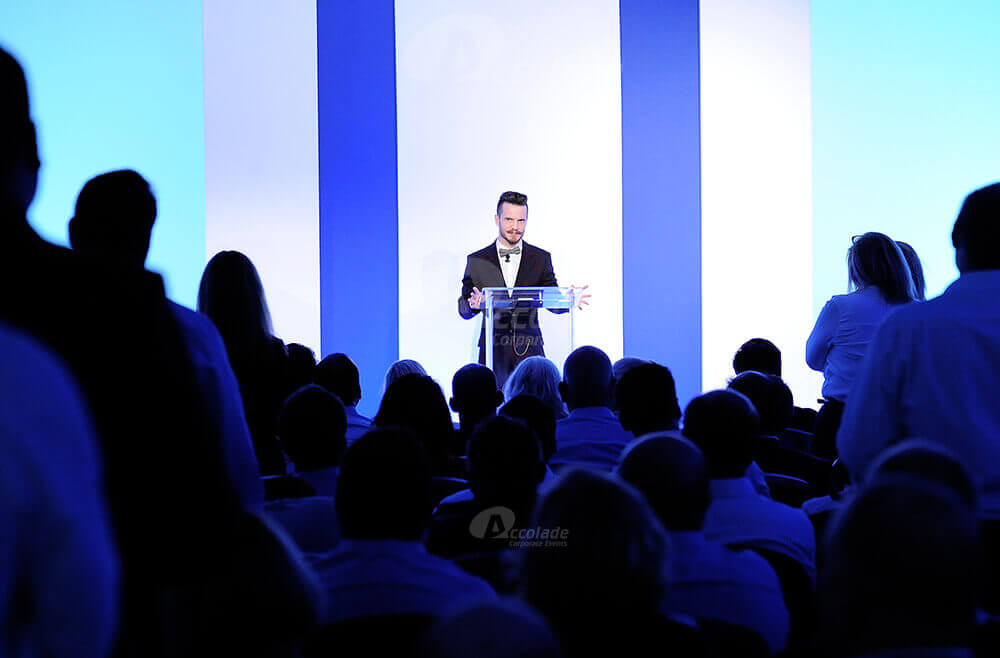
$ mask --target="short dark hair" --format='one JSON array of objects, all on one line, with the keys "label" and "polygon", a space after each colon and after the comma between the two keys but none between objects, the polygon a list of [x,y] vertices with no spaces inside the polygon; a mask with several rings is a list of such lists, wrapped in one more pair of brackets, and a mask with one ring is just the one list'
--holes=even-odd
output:
[{"label": "short dark hair", "polygon": [[144,177],[134,170],[119,170],[101,174],[89,180],[80,191],[76,203],[74,217],[70,220],[69,229],[70,241],[74,251],[99,253],[110,252],[140,266],[144,263],[149,249],[151,233],[157,214],[157,203],[149,184]]},{"label": "short dark hair", "polygon": [[734,356],[733,363],[733,369],[736,374],[751,370],[779,376],[782,374],[781,350],[772,342],[764,338],[752,338],[744,343],[738,350]]},{"label": "short dark hair", "polygon": [[556,417],[550,406],[541,400],[532,395],[525,393],[516,396],[501,407],[499,411],[500,415],[524,421],[534,432],[541,446],[544,461],[547,463],[556,450]]},{"label": "short dark hair", "polygon": [[344,537],[350,539],[395,539],[413,541],[419,540],[427,526],[432,508],[430,467],[427,455],[417,438],[411,431],[400,428],[371,430],[351,444],[344,454],[337,482],[335,504]]},{"label": "short dark hair", "polygon": [[966,196],[954,225],[952,233],[952,244],[956,250],[962,250],[959,266],[960,271],[1000,269],[1000,194],[1000,183],[995,183],[976,190]]},{"label": "short dark hair", "polygon": [[594,406],[610,406],[613,393],[613,384],[612,365],[607,355],[601,349],[591,346],[582,346],[573,351],[564,362],[563,380],[559,387],[560,393],[568,407],[575,408]]},{"label": "short dark hair", "polygon": [[339,399],[320,386],[309,384],[297,390],[286,400],[279,414],[278,430],[282,448],[298,470],[307,471],[337,466],[346,447],[345,437],[347,424],[344,408]]},{"label": "short dark hair", "polygon": [[767,436],[776,436],[789,425],[794,408],[791,391],[779,377],[755,371],[747,371],[738,375],[729,383],[728,388],[739,392],[749,398],[758,414],[760,423],[760,434]]},{"label": "short dark hair", "polygon": [[536,489],[544,474],[541,449],[535,434],[523,421],[504,416],[496,416],[483,421],[476,427],[468,441],[467,454],[470,487],[479,503],[487,505],[505,505],[529,511],[534,503]]},{"label": "short dark hair", "polygon": [[501,194],[496,207],[496,215],[499,217],[501,213],[501,208],[504,203],[508,203],[514,205],[527,207],[527,195],[514,191],[506,191]]},{"label": "short dark hair", "polygon": [[676,429],[681,416],[674,379],[669,369],[657,363],[643,363],[628,370],[616,384],[614,396],[619,410],[619,415],[622,427],[638,436],[656,431]]},{"label": "short dark hair", "polygon": [[683,436],[689,439],[703,452],[711,478],[724,479],[743,477],[753,458],[758,440],[760,423],[758,414],[751,401],[741,393],[734,390],[714,390],[693,399],[685,410]]},{"label": "short dark hair", "polygon": [[314,382],[337,396],[345,406],[353,406],[362,396],[360,385],[359,369],[347,355],[342,353],[334,353],[323,358],[314,370]]}]

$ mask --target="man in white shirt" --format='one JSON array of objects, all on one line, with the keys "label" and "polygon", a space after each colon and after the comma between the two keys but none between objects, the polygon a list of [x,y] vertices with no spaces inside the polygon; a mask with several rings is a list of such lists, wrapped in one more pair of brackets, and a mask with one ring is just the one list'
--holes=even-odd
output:
[{"label": "man in white shirt", "polygon": [[[485,297],[482,290],[488,287],[554,287],[558,284],[553,268],[550,253],[523,241],[528,216],[527,195],[508,190],[500,196],[494,218],[499,234],[495,242],[468,256],[462,283],[462,293],[458,300],[459,315],[464,319],[472,319],[483,309]],[[499,313],[494,317],[494,349],[493,368],[500,388],[518,363],[531,356],[544,356],[543,342],[537,318],[537,309],[531,308],[518,311]],[[479,341],[479,363],[485,364],[485,327]],[[590,295],[582,295],[577,298],[581,306],[590,302],[584,299]]]},{"label": "man in white shirt", "polygon": [[966,198],[951,234],[960,276],[942,295],[925,303],[908,305],[895,311],[880,326],[864,360],[836,437],[840,457],[856,481],[862,479],[878,453],[900,438],[916,436],[943,443],[967,465],[980,491],[981,513],[987,518],[1000,520],[1000,355],[1000,183],[973,192]]}]

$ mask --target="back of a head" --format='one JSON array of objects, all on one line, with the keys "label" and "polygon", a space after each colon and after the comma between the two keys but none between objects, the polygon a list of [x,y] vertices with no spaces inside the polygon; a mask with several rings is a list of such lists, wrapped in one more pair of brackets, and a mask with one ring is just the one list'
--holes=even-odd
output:
[{"label": "back of a head", "polygon": [[338,397],[346,407],[355,406],[361,398],[361,394],[359,370],[352,360],[344,353],[334,353],[322,359],[314,370],[314,382]]},{"label": "back of a head", "polygon": [[743,394],[733,390],[714,390],[697,397],[685,409],[683,436],[693,442],[703,453],[711,478],[722,479],[743,477],[753,458],[760,427],[759,417],[751,401]]},{"label": "back of a head", "polygon": [[308,346],[298,343],[289,343],[285,346],[288,355],[287,366],[289,383],[293,388],[298,388],[307,384],[313,383],[316,364],[315,354]]},{"label": "back of a head", "polygon": [[744,343],[734,355],[733,366],[735,374],[739,374],[746,371],[755,371],[780,377],[782,372],[781,353],[778,347],[769,340],[762,338],[753,338]]},{"label": "back of a head", "polygon": [[498,601],[478,603],[441,619],[431,628],[426,637],[424,655],[428,658],[465,658],[469,656],[484,658],[557,658],[562,654],[556,637],[539,614],[528,606],[512,598]]},{"label": "back of a head", "polygon": [[556,418],[551,408],[538,398],[528,394],[523,394],[515,397],[507,402],[500,410],[500,415],[523,421],[533,431],[541,446],[543,459],[547,463],[556,450]]},{"label": "back of a head", "polygon": [[614,393],[619,412],[619,418],[623,428],[638,436],[652,432],[676,429],[681,417],[674,379],[668,368],[655,363],[643,363],[628,370],[616,384]]},{"label": "back of a head", "polygon": [[263,349],[273,333],[270,316],[260,278],[255,267],[248,257],[237,251],[222,251],[215,255],[207,264],[201,279],[198,295],[198,310],[212,320],[222,337],[235,370],[239,371],[239,366],[252,356],[254,351]]},{"label": "back of a head", "polygon": [[777,436],[789,423],[793,409],[792,399],[790,389],[777,377],[754,371],[745,371],[730,381],[728,388],[740,392],[752,402],[759,416],[760,434],[768,436]]},{"label": "back of a head", "polygon": [[149,248],[151,233],[157,213],[156,201],[149,184],[140,174],[132,170],[118,170],[98,175],[87,182],[78,195],[74,216],[70,221],[69,232],[70,242],[74,250],[91,259],[123,263],[131,267],[143,268]]},{"label": "back of a head", "polygon": [[370,431],[349,446],[342,459],[335,500],[336,507],[344,538],[352,539],[395,539],[407,541],[419,540],[429,520],[432,507],[430,488],[431,479],[430,468],[426,453],[414,434],[406,429],[381,429]]},{"label": "back of a head", "polygon": [[427,375],[407,374],[395,380],[386,391],[373,422],[376,427],[402,427],[412,430],[417,436],[433,460],[445,453],[450,443],[454,431],[449,410],[440,386]]},{"label": "back of a head", "polygon": [[610,358],[601,349],[591,346],[583,346],[573,351],[564,362],[563,379],[560,390],[566,404],[571,409],[586,407],[610,406],[611,402],[613,381]]},{"label": "back of a head", "polygon": [[525,600],[540,610],[556,631],[563,637],[594,631],[593,624],[620,632],[619,624],[646,619],[655,614],[666,587],[665,577],[669,543],[663,528],[642,496],[630,486],[609,475],[574,467],[563,474],[543,493],[537,504],[531,527],[551,531],[564,545],[526,548],[522,557],[520,579]]},{"label": "back of a head", "polygon": [[559,392],[561,377],[558,367],[551,360],[538,356],[530,357],[519,363],[512,373],[508,376],[503,389],[505,399],[511,400],[522,394],[529,394],[539,399],[551,408],[557,419],[566,415],[565,408]]},{"label": "back of a head", "polygon": [[489,368],[477,363],[465,365],[456,372],[452,381],[452,409],[461,414],[469,413],[479,416],[495,413],[495,409],[501,401],[495,375]]},{"label": "back of a head", "polygon": [[384,387],[383,392],[387,391],[393,382],[403,376],[410,374],[427,375],[426,371],[419,362],[411,359],[402,359],[395,362],[387,369],[384,380]]},{"label": "back of a head", "polygon": [[846,655],[873,651],[919,647],[970,647],[976,614],[980,560],[976,516],[954,492],[940,485],[901,475],[888,475],[861,490],[836,519],[828,535],[825,566],[820,581],[830,642]]},{"label": "back of a head", "polygon": [[310,471],[337,466],[346,447],[345,438],[347,423],[343,406],[336,397],[318,385],[306,385],[295,392],[286,400],[279,415],[278,430],[280,441],[285,453],[300,471]]},{"label": "back of a head", "polygon": [[0,219],[8,212],[24,213],[34,196],[39,165],[35,129],[30,117],[27,83],[23,70],[14,57],[0,47]]},{"label": "back of a head", "polygon": [[921,301],[926,301],[926,282],[921,262],[914,248],[909,244],[905,242],[896,240],[897,244],[903,254],[909,268],[914,285],[916,294],[916,300]]},{"label": "back of a head", "polygon": [[943,445],[925,439],[913,438],[896,443],[879,454],[869,467],[866,480],[873,481],[880,477],[893,474],[906,475],[942,485],[952,490],[972,509],[976,509],[976,488],[969,470],[957,456]]},{"label": "back of a head", "polygon": [[890,303],[899,304],[916,300],[917,296],[910,269],[897,243],[883,233],[869,232],[856,238],[848,252],[848,271],[850,284],[859,290],[870,286],[878,288],[884,298]]},{"label": "back of a head", "polygon": [[485,505],[505,505],[521,510],[530,510],[534,502],[536,490],[545,473],[539,443],[531,429],[521,421],[499,415],[484,421],[476,427],[469,439],[467,448],[469,484],[478,502]]},{"label": "back of a head", "polygon": [[636,357],[624,357],[612,363],[612,375],[615,381],[619,381],[624,375],[627,372],[633,368],[640,365],[650,363],[650,361]]},{"label": "back of a head", "polygon": [[966,197],[954,225],[952,233],[952,243],[956,251],[956,261],[959,271],[963,273],[972,271],[1000,269],[1000,210],[1000,183],[995,183],[974,191]]},{"label": "back of a head", "polygon": [[674,432],[658,432],[647,436],[631,444],[622,455],[616,470],[616,474],[643,494],[665,528],[672,531],[700,530],[711,499],[707,466],[701,451],[692,443]]}]

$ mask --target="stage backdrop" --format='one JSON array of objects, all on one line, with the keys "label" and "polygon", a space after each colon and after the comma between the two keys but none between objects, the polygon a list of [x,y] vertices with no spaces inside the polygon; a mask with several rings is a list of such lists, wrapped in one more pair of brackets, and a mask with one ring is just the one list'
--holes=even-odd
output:
[{"label": "stage backdrop", "polygon": [[38,0],[0,5],[0,42],[26,64],[44,164],[31,220],[44,236],[63,244],[75,196],[86,179],[102,171],[131,166],[150,179],[161,205],[148,266],[164,274],[172,297],[193,306],[203,264],[220,249],[245,250],[261,271],[278,335],[325,353],[345,351],[361,366],[365,414],[376,411],[384,370],[398,357],[419,359],[450,395],[450,376],[469,357],[477,324],[460,320],[455,309],[466,254],[494,240],[493,209],[499,192],[513,188],[529,195],[527,241],[551,250],[560,283],[591,284],[594,304],[579,316],[579,342],[602,346],[612,358],[630,354],[656,359],[673,369],[682,405],[700,391],[726,385],[734,350],[748,337],[769,336],[784,352],[785,375],[801,405],[814,402],[822,379],[803,364],[804,341],[823,302],[846,289],[845,253],[853,234],[876,229],[911,242],[922,256],[932,296],[956,277],[948,236],[958,206],[968,190],[1000,177],[1000,125],[992,117],[1000,92],[990,81],[1000,47],[990,28],[1000,22],[1000,6],[991,1],[876,3],[859,0],[718,0],[549,2],[444,0],[346,2],[231,0],[133,3]]}]

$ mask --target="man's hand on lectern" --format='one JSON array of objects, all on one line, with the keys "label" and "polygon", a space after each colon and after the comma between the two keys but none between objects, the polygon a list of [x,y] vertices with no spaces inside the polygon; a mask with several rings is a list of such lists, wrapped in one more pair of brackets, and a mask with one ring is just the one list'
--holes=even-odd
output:
[{"label": "man's hand on lectern", "polygon": [[478,288],[474,287],[473,290],[468,299],[469,306],[473,309],[481,309],[484,301],[485,297],[484,293],[479,290]]},{"label": "man's hand on lectern", "polygon": [[577,307],[579,310],[583,310],[583,306],[591,304],[589,300],[592,295],[590,293],[580,294],[589,287],[589,284],[581,287],[577,287],[574,285],[570,286],[573,295],[577,303]]}]

